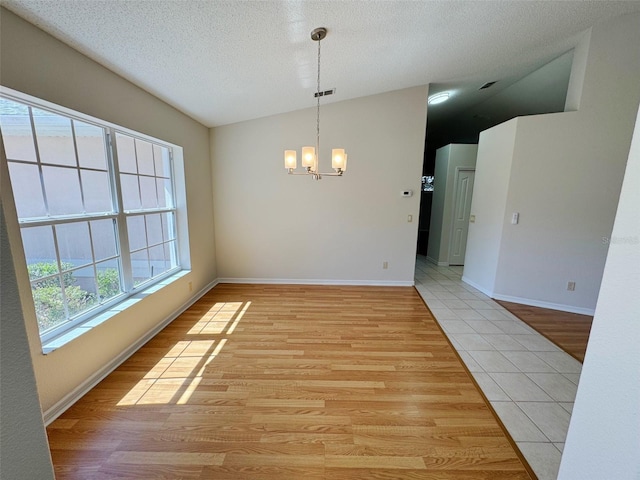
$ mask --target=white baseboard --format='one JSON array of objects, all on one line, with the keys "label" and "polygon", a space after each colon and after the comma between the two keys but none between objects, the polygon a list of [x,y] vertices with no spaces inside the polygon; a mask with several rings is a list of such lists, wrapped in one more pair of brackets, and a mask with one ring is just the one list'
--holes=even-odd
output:
[{"label": "white baseboard", "polygon": [[434,259],[431,257],[427,256],[426,259],[429,262],[435,265],[440,266],[449,266],[449,263],[447,262],[440,262],[435,259]]},{"label": "white baseboard", "polygon": [[493,297],[494,293],[491,291],[479,285],[473,281],[463,275],[461,278],[461,280],[471,286],[477,290],[490,297]]},{"label": "white baseboard", "polygon": [[595,309],[591,309],[574,306],[543,301],[526,298],[497,294],[493,294],[492,298],[499,300],[543,308],[579,314],[593,316],[595,312]]},{"label": "white baseboard", "polygon": [[219,280],[214,280],[199,291],[184,304],[177,309],[149,331],[138,339],[125,350],[97,372],[88,378],[77,387],[52,406],[43,412],[43,419],[46,427],[50,424],[82,397],[119,366],[170,323],[197,301],[207,292],[218,284]]},{"label": "white baseboard", "polygon": [[462,276],[461,280],[486,295],[494,299],[543,308],[580,314],[593,316],[595,311],[594,309],[590,309],[568,305],[549,302],[522,297],[503,295],[489,290],[481,286],[464,276]]},{"label": "white baseboard", "polygon": [[306,285],[322,285],[345,286],[414,286],[415,283],[413,279],[409,281],[370,280],[337,280],[315,279],[284,279],[262,278],[219,278],[218,283],[253,284],[283,284]]}]

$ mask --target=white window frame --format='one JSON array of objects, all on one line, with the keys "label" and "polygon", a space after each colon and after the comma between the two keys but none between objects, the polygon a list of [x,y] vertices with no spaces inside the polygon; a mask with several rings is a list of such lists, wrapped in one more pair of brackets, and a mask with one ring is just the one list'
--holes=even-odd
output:
[{"label": "white window frame", "polygon": [[[115,219],[117,227],[116,241],[117,255],[119,261],[122,293],[52,328],[39,333],[43,345],[65,336],[76,328],[98,317],[111,317],[107,314],[111,308],[116,313],[122,309],[117,307],[147,290],[154,290],[162,282],[171,281],[172,277],[181,278],[181,273],[191,269],[189,248],[183,152],[182,147],[132,130],[5,87],[0,86],[0,95],[7,99],[98,127],[104,131],[107,168],[110,183],[113,213],[50,216],[39,218],[17,220],[18,227],[53,226],[72,222]],[[148,142],[168,149],[170,153],[170,176],[172,191],[173,206],[131,210],[124,210],[117,155],[116,133]],[[126,219],[133,216],[168,213],[174,215],[175,239],[174,254],[177,266],[134,286]],[[2,159],[8,166],[9,160],[3,150]],[[60,254],[56,246],[56,260],[60,266]],[[40,170],[43,164],[38,155],[37,164]],[[13,195],[3,196],[3,201],[7,201],[9,196],[14,203]],[[32,162],[24,162],[12,160],[10,162],[34,164]],[[96,258],[91,265],[95,268]],[[35,136],[35,130],[32,123],[32,131]],[[21,241],[20,248],[24,248]],[[109,259],[100,259],[101,262]],[[27,267],[25,260],[25,272]]]}]

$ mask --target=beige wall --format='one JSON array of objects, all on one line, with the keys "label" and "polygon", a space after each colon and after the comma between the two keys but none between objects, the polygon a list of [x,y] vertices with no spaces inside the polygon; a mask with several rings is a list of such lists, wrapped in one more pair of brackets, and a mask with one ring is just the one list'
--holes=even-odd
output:
[{"label": "beige wall", "polygon": [[[320,169],[326,171],[331,170],[330,153],[331,146],[345,148],[349,157],[348,169],[342,178],[324,178],[318,182],[304,176],[288,176],[284,168],[283,151],[315,144],[315,108],[214,128],[211,134],[218,271],[221,279],[285,282],[378,284],[413,284],[419,205],[419,193],[425,133],[427,86],[422,86],[322,106]],[[401,190],[414,190],[411,198],[401,198]],[[408,215],[413,215],[413,223],[407,223]],[[386,260],[389,269],[382,269]]]},{"label": "beige wall", "polygon": [[[516,130],[504,130],[502,125],[481,134],[472,209],[477,221],[470,228],[464,279],[495,298],[569,311],[594,314],[608,247],[606,239],[610,237],[640,96],[640,14],[625,16],[594,26],[575,53],[575,65],[570,86],[580,92],[569,91],[570,106],[580,105],[578,111],[517,118]],[[482,145],[489,138],[514,152],[497,173],[502,176],[509,168],[507,196],[495,197],[492,182],[482,182],[482,176],[489,177],[495,173],[481,170],[494,162],[493,149]],[[498,211],[504,212],[500,221],[488,225],[484,220]],[[520,224],[510,225],[512,212],[520,213]],[[566,291],[568,281],[576,281],[575,292]],[[490,244],[479,233],[493,231]],[[495,275],[487,277],[487,271],[495,271]],[[584,74],[581,82],[573,78]],[[495,255],[496,244],[500,251]]]},{"label": "beige wall", "polygon": [[600,291],[586,354],[558,477],[561,480],[581,480],[586,478],[635,480],[640,478],[640,457],[638,450],[640,443],[640,371],[640,324],[638,320],[640,308],[640,227],[638,208],[640,201],[640,111],[635,121],[635,130],[627,164]]},{"label": "beige wall", "polygon": [[[187,193],[188,219],[192,272],[162,291],[162,295],[151,295],[112,319],[46,356],[41,353],[37,324],[30,296],[30,290],[15,217],[6,220],[15,255],[16,274],[21,295],[27,331],[42,407],[46,411],[98,374],[124,351],[192,298],[194,294],[216,279],[215,248],[213,242],[213,216],[208,129],[190,118],[2,8],[1,19],[0,84],[5,86],[78,111],[182,146],[184,150],[184,171]],[[188,281],[193,282],[193,293],[188,290]],[[3,251],[2,258],[11,258],[9,252]],[[3,192],[3,201],[11,201]]]},{"label": "beige wall", "polygon": [[[18,289],[14,269],[10,257],[4,254],[9,248],[5,219],[4,208],[9,206],[0,201],[0,246],[2,253],[0,264],[0,281],[2,286],[0,336],[0,425],[0,478],[13,479],[29,478],[45,480],[52,480],[54,475],[38,397],[37,387],[29,350],[25,324],[18,295]],[[0,175],[4,183],[6,170]]]}]

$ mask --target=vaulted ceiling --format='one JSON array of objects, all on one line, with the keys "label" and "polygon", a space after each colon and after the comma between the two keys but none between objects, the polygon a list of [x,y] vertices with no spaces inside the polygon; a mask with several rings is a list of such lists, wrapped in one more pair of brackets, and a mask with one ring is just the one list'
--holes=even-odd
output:
[{"label": "vaulted ceiling", "polygon": [[[423,84],[468,84],[473,91],[484,82],[502,79],[505,86],[574,47],[581,32],[597,22],[640,9],[639,1],[351,1],[93,0],[2,0],[3,6],[206,125],[217,126],[313,106],[316,85],[317,45],[308,37],[314,27],[326,26],[329,35],[322,42],[322,89],[337,88],[336,94],[325,101],[332,102]],[[463,97],[471,105],[485,97]]]}]

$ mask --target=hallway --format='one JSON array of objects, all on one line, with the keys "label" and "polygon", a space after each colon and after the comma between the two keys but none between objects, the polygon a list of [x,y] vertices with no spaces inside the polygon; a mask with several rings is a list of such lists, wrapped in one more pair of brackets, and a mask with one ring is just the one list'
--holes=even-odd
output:
[{"label": "hallway", "polygon": [[581,370],[582,364],[531,328],[487,296],[461,281],[462,267],[438,267],[418,255],[415,273],[416,288],[456,349],[501,420],[540,480],[556,480]]}]

